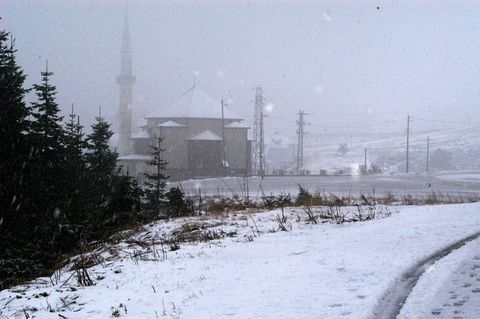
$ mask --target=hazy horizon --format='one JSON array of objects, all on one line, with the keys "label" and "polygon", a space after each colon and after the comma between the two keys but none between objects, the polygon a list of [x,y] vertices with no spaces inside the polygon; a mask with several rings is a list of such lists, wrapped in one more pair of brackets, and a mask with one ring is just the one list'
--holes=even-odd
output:
[{"label": "hazy horizon", "polygon": [[[252,124],[254,87],[259,85],[264,88],[266,100],[273,105],[266,119],[266,136],[273,136],[277,132],[295,139],[296,114],[300,108],[311,114],[305,119],[312,124],[308,129],[315,137],[326,133],[344,135],[405,129],[407,115],[436,121],[435,128],[455,127],[455,122],[480,122],[480,6],[472,2],[444,2],[414,1],[397,3],[391,2],[343,2],[237,1],[139,1],[127,3],[133,51],[134,74],[137,80],[134,86],[134,114],[137,119],[155,108],[167,107],[180,95],[191,87],[195,76],[197,85],[214,99],[225,99],[233,111]],[[64,112],[68,113],[72,102],[85,125],[91,124],[100,104],[108,120],[115,122],[118,109],[118,88],[115,77],[119,74],[121,36],[126,4],[112,1],[4,1],[0,8],[1,24],[16,37],[17,59],[28,75],[27,85],[38,82],[46,60],[55,74],[53,81],[58,90],[58,102]],[[429,122],[416,120],[416,128],[430,128]]]}]

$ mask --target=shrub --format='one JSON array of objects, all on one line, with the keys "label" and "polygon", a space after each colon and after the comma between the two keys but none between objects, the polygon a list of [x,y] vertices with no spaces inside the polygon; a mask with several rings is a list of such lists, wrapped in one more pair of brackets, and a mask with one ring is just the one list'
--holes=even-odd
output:
[{"label": "shrub", "polygon": [[277,205],[277,200],[275,196],[273,195],[268,196],[264,195],[263,197],[262,195],[262,199],[264,207],[268,209],[272,209],[276,208],[278,204]]},{"label": "shrub", "polygon": [[185,197],[184,192],[178,187],[172,187],[165,195],[167,200],[166,207],[166,212],[168,217],[191,216],[195,214],[193,201]]},{"label": "shrub", "polygon": [[281,194],[277,196],[273,195],[267,196],[262,196],[262,199],[264,207],[268,209],[282,208],[282,210],[287,206],[291,206],[292,202],[290,194]]},{"label": "shrub", "polygon": [[312,196],[309,192],[308,189],[305,188],[300,185],[298,185],[299,187],[299,194],[297,195],[296,204],[297,205],[302,206],[306,205],[310,205],[312,200]]}]

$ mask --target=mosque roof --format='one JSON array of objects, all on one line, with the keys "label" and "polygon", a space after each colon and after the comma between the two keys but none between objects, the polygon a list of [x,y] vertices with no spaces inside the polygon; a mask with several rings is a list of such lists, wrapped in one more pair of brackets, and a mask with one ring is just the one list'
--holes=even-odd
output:
[{"label": "mosque roof", "polygon": [[[168,107],[164,109],[159,108],[147,116],[145,118],[197,118],[220,119],[222,118],[222,113],[221,102],[214,100],[195,86],[187,91],[172,104]],[[235,115],[224,105],[224,119],[241,119]]]}]

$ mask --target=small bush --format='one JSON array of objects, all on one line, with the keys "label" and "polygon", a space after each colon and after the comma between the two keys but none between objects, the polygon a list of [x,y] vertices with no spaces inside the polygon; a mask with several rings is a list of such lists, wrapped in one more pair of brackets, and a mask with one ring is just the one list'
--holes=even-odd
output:
[{"label": "small bush", "polygon": [[195,211],[194,208],[193,201],[185,197],[184,192],[178,187],[172,187],[165,195],[167,200],[166,207],[166,212],[168,217],[173,217],[190,216],[194,215]]},{"label": "small bush", "polygon": [[296,205],[303,206],[307,205],[311,205],[312,197],[308,190],[300,185],[298,185],[299,187],[299,192],[296,199]]},{"label": "small bush", "polygon": [[210,213],[222,213],[230,210],[234,211],[238,211],[245,210],[250,207],[255,207],[255,204],[248,199],[240,197],[238,194],[235,194],[231,197],[220,197],[216,196],[212,197],[207,197],[204,202],[203,205],[204,210]]},{"label": "small bush", "polygon": [[384,195],[384,196],[381,200],[382,204],[385,205],[389,205],[393,204],[396,200],[395,196],[390,192],[389,192]]},{"label": "small bush", "polygon": [[262,198],[264,208],[269,209],[274,209],[278,206],[277,205],[276,197],[273,195],[268,196],[264,195]]},{"label": "small bush", "polygon": [[262,199],[264,208],[269,209],[282,208],[282,209],[288,206],[292,205],[292,202],[290,194],[281,194],[277,196],[273,195],[267,196],[266,195],[262,196]]}]

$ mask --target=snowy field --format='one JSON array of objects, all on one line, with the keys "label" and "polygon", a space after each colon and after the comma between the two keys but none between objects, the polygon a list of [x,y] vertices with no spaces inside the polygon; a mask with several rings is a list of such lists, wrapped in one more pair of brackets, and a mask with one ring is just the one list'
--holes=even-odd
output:
[{"label": "snowy field", "polygon": [[[376,134],[372,132],[365,134],[358,134],[353,137],[352,143],[348,143],[351,149],[345,156],[339,156],[337,149],[341,143],[347,143],[345,139],[346,134],[313,135],[306,138],[304,166],[314,172],[318,173],[321,169],[334,170],[342,168],[356,166],[363,163],[364,157],[364,149],[368,148],[368,161],[379,162],[387,167],[392,166],[403,171],[405,167],[406,138],[403,130],[396,133]],[[451,153],[453,157],[452,166],[458,169],[478,169],[478,157],[480,153],[478,142],[480,135],[479,125],[460,125],[446,129],[443,125],[433,125],[429,130],[418,130],[418,123],[411,125],[410,148],[410,167],[412,171],[425,171],[427,137],[430,137],[430,146],[431,156],[438,149],[442,149]],[[290,143],[296,143],[293,139]]]},{"label": "snowy field", "polygon": [[[480,227],[480,204],[390,207],[391,215],[375,220],[338,225],[330,223],[309,224],[302,209],[287,209],[286,231],[278,231],[278,223],[275,219],[280,211],[230,214],[217,219],[201,217],[156,223],[135,234],[122,236],[117,243],[98,248],[92,259],[100,263],[87,270],[95,285],[86,287],[79,285],[76,275],[66,268],[51,278],[40,278],[31,283],[0,292],[0,318],[85,318],[369,318],[381,304],[381,297],[404,271],[422,259],[450,244],[478,231]],[[442,313],[465,312],[464,318],[470,318],[472,304],[478,308],[479,282],[478,240],[457,250],[437,263],[421,278],[401,318],[427,318],[444,306],[443,300],[453,305],[452,295],[456,295],[458,300],[471,300]],[[172,238],[181,229],[197,229],[215,239],[211,241],[183,244],[178,249],[158,243],[160,238]]]},{"label": "snowy field", "polygon": [[480,171],[472,171],[464,172],[460,171],[427,175],[423,174],[414,174],[355,176],[283,176],[251,177],[246,180],[240,177],[211,178],[169,183],[173,186],[181,184],[187,194],[198,194],[200,189],[203,194],[215,195],[213,194],[228,195],[236,194],[245,195],[248,184],[249,194],[251,198],[261,197],[262,191],[267,194],[289,193],[293,195],[297,194],[299,184],[307,188],[312,192],[317,191],[342,195],[351,194],[355,196],[363,194],[373,194],[382,195],[390,192],[398,196],[409,194],[421,196],[432,191],[443,193],[459,193],[480,192]]}]

